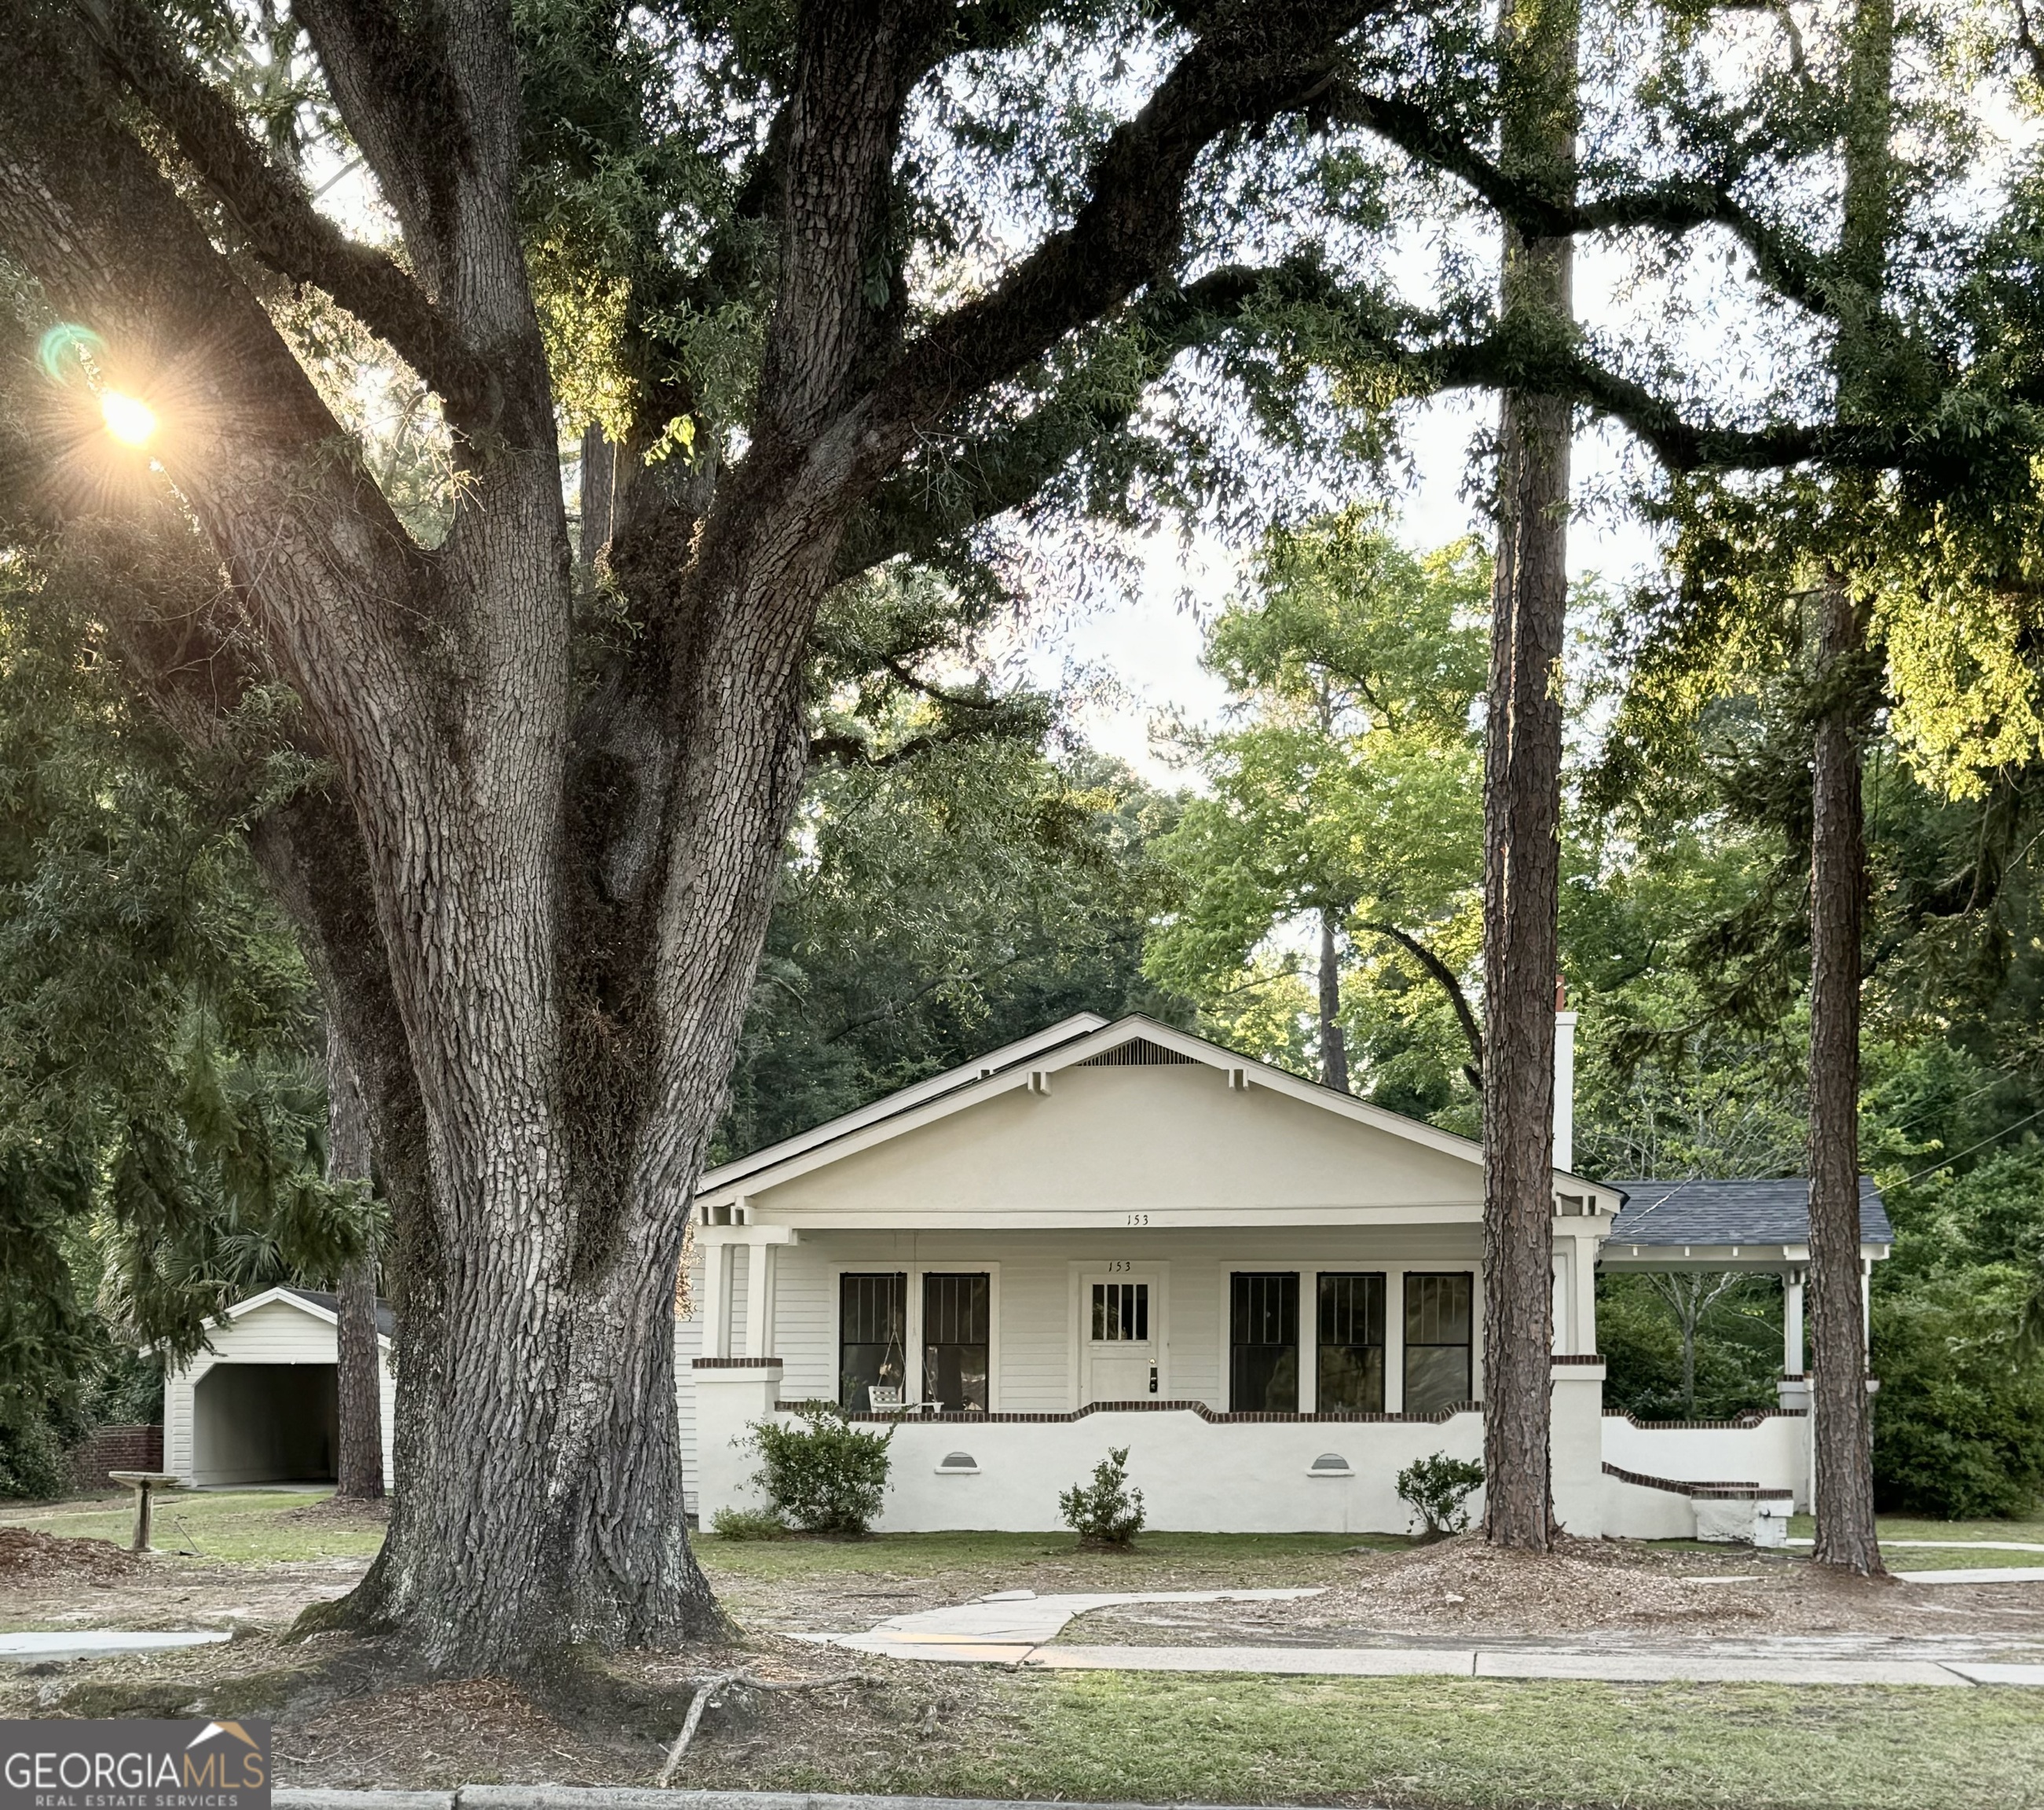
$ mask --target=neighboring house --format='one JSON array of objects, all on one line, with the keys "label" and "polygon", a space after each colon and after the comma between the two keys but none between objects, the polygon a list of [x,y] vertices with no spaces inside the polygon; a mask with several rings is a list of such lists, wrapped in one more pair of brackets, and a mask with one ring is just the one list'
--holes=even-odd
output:
[{"label": "neighboring house", "polygon": [[[186,1364],[166,1370],[163,1466],[190,1486],[208,1487],[334,1481],[339,1450],[337,1401],[337,1300],[332,1293],[278,1286],[236,1304],[208,1331],[208,1347]],[[385,1474],[392,1475],[393,1376],[390,1357],[394,1328],[390,1309],[379,1304],[378,1312]]]},{"label": "neighboring house", "polygon": [[[1481,1147],[1148,1020],[1084,1014],[704,1175],[697,1194],[693,1318],[678,1328],[682,1414],[699,1512],[753,1503],[747,1427],[816,1398],[897,1426],[884,1528],[1047,1528],[1058,1525],[1058,1496],[1112,1447],[1126,1447],[1154,1527],[1220,1531],[1402,1530],[1409,1518],[1393,1487],[1401,1467],[1433,1452],[1481,1455],[1482,1173]],[[1603,1414],[1594,1275],[1623,1225],[1635,1224],[1628,1263],[1686,1262],[1736,1246],[1728,1266],[1796,1267],[1808,1254],[1771,1220],[1767,1251],[1747,1253],[1737,1197],[1719,1201],[1729,1237],[1673,1255],[1658,1240],[1680,1214],[1567,1172],[1573,1014],[1562,1013],[1554,1177],[1554,1497],[1562,1524],[1581,1535],[1748,1531],[1804,1489],[1807,1421],[1794,1406],[1717,1428],[1650,1428]],[[1865,1255],[1887,1254],[1877,1201]]]}]

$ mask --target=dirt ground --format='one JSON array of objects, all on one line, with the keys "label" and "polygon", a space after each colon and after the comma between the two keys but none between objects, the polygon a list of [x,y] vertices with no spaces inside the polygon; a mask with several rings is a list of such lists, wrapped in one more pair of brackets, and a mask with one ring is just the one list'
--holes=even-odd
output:
[{"label": "dirt ground", "polygon": [[346,1558],[256,1565],[206,1562],[160,1554],[137,1556],[104,1540],[63,1539],[18,1528],[0,1528],[0,1627],[116,1627],[132,1630],[284,1627],[310,1602],[345,1594],[367,1568],[367,1560]]},{"label": "dirt ground", "polygon": [[1631,1645],[1858,1636],[1882,1643],[1968,1640],[2015,1658],[2044,1651],[2044,1578],[2036,1585],[1933,1585],[1841,1578],[1801,1557],[1742,1549],[1664,1548],[1632,1543],[1565,1539],[1555,1554],[1539,1559],[1492,1548],[1472,1535],[1399,1553],[1359,1551],[1345,1557],[1343,1574],[1320,1596],[1286,1601],[1131,1606],[1097,1611],[1069,1624],[1062,1639],[1072,1643],[1385,1645],[1437,1639],[1459,1643],[1620,1641]]},{"label": "dirt ground", "polygon": [[620,1662],[548,1689],[489,1679],[445,1683],[409,1675],[405,1654],[338,1634],[287,1641],[289,1624],[308,1603],[343,1593],[366,1568],[366,1560],[211,1566],[158,1554],[136,1557],[109,1543],[0,1528],[0,1608],[10,1623],[42,1627],[221,1627],[233,1637],[218,1645],[162,1654],[0,1666],[0,1717],[268,1714],[274,1720],[278,1784],[439,1789],[468,1782],[650,1784],[657,1775],[701,1681],[719,1672],[743,1670],[747,1677],[720,1691],[671,1781],[682,1786],[755,1767],[799,1766],[812,1752],[888,1768],[930,1757],[931,1748],[988,1737],[992,1698],[982,1678],[847,1656],[769,1635],[745,1635],[740,1645]]}]

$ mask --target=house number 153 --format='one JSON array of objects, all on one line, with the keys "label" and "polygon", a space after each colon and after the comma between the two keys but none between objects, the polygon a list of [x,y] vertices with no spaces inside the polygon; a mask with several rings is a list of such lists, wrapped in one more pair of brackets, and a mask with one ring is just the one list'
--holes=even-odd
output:
[{"label": "house number 153", "polygon": [[1126,1224],[1131,1226],[1147,1226],[1150,1222],[1150,1215],[1146,1212],[1131,1212],[1126,1216]]}]

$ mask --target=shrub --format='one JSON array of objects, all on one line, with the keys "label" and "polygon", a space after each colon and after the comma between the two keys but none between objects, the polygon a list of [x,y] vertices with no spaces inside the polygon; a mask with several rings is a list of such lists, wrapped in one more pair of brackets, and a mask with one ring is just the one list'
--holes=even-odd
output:
[{"label": "shrub", "polygon": [[2028,1348],[2023,1333],[2034,1277],[2016,1266],[1995,1263],[1943,1278],[1897,1278],[1876,1295],[1874,1317],[1875,1362],[1882,1386],[1873,1403],[1875,1490],[1877,1506],[1885,1511],[1961,1519],[2021,1516],[2033,1508],[2044,1489],[2044,1361]]},{"label": "shrub", "polygon": [[785,1538],[790,1530],[778,1512],[726,1508],[719,1509],[712,1518],[712,1530],[718,1538],[736,1541],[773,1540]]},{"label": "shrub", "polygon": [[0,1497],[37,1499],[61,1497],[67,1492],[71,1479],[66,1451],[56,1429],[44,1419],[32,1416],[13,1426],[0,1424]]},{"label": "shrub", "polygon": [[753,1479],[766,1494],[778,1517],[806,1531],[841,1535],[863,1534],[880,1512],[889,1476],[893,1428],[883,1435],[856,1430],[836,1404],[815,1402],[796,1412],[800,1427],[767,1421],[753,1425],[747,1442],[761,1453],[763,1462]]},{"label": "shrub", "polygon": [[1125,1468],[1128,1448],[1111,1448],[1108,1458],[1096,1466],[1090,1485],[1078,1485],[1060,1493],[1060,1507],[1063,1519],[1086,1543],[1114,1547],[1128,1547],[1144,1524],[1142,1492],[1128,1485]]},{"label": "shrub", "polygon": [[1479,1461],[1456,1459],[1440,1452],[1416,1462],[1397,1474],[1396,1493],[1412,1508],[1422,1521],[1421,1539],[1431,1541],[1463,1531],[1470,1523],[1466,1499],[1484,1482],[1484,1468]]}]

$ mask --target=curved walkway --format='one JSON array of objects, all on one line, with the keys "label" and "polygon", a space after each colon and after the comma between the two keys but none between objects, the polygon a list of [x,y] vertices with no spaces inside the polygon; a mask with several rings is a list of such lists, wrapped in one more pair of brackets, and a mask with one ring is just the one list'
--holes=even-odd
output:
[{"label": "curved walkway", "polygon": [[[1039,1595],[1024,1591],[1000,1593],[970,1603],[889,1617],[865,1634],[805,1635],[801,1638],[878,1656],[924,1662],[996,1664],[1051,1670],[1256,1673],[1278,1675],[1375,1677],[1420,1675],[1639,1682],[1759,1682],[1813,1685],[2044,1685],[2044,1663],[2012,1662],[1986,1652],[1959,1652],[1955,1643],[1923,1641],[1900,1653],[1888,1640],[1784,1639],[1747,1643],[1722,1640],[1677,1649],[1443,1645],[1366,1647],[1258,1646],[1093,1646],[1051,1644],[1075,1616],[1123,1604],[1289,1600],[1320,1594],[1316,1589]],[[1917,1575],[1924,1581],[1961,1581],[1971,1574],[1943,1572]],[[2015,1575],[2044,1581],[2044,1568]]]}]

